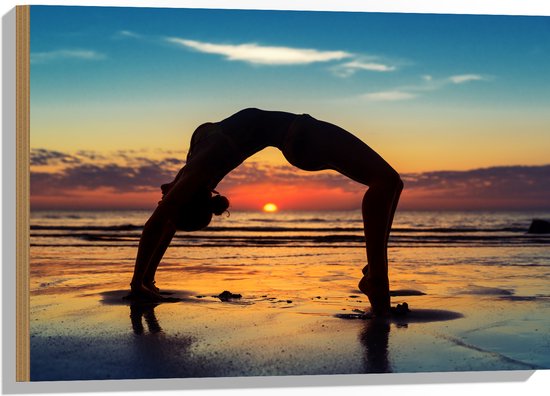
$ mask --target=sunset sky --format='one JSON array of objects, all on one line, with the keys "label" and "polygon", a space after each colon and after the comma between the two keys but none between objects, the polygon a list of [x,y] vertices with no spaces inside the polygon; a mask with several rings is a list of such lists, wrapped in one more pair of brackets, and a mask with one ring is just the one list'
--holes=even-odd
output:
[{"label": "sunset sky", "polygon": [[[550,209],[550,17],[482,16],[266,11],[253,11],[31,6],[31,204],[33,209],[153,208],[160,197],[159,184],[170,181],[184,162],[192,132],[201,122],[221,120],[242,108],[249,107],[304,113],[342,126],[369,144],[402,174],[406,185],[401,207],[407,209]],[[260,209],[267,202],[274,202],[282,209],[350,209],[358,207],[364,188],[331,171],[314,173],[298,171],[288,165],[278,150],[268,149],[250,159],[220,184],[219,190],[230,197],[234,209]]]}]

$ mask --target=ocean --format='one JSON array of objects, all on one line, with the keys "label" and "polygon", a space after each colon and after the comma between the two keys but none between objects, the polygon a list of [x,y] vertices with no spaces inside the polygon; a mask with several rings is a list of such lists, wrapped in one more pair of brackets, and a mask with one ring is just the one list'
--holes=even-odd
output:
[{"label": "ocean", "polygon": [[[360,211],[329,212],[282,212],[278,213],[236,212],[215,219],[207,229],[190,233],[178,233],[171,247],[223,247],[258,248],[263,246],[297,248],[346,248],[364,245],[363,226]],[[532,219],[550,219],[550,212],[425,212],[403,211],[396,215],[390,239],[390,247],[412,248],[417,247],[476,247],[493,246],[542,247],[550,245],[550,234],[527,234]],[[144,224],[151,212],[146,211],[36,211],[31,214],[31,246],[45,248],[49,246],[82,247],[136,247]]]}]

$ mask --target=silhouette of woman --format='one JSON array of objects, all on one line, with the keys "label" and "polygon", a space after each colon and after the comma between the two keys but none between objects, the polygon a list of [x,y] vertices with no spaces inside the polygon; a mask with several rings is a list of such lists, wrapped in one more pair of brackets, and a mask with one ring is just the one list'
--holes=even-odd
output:
[{"label": "silhouette of woman", "polygon": [[277,147],[291,164],[306,171],[333,169],[355,181],[368,186],[362,202],[362,211],[368,263],[362,270],[363,276],[359,283],[359,289],[369,298],[374,315],[384,316],[390,313],[387,243],[394,215],[403,185],[399,175],[384,159],[358,138],[338,126],[316,119],[306,114],[299,115],[290,113],[249,108],[242,110],[220,122],[206,123],[198,127],[192,136],[186,163],[171,183],[161,186],[163,198],[145,225],[141,236],[131,285],[132,295],[156,301],[164,299],[155,285],[155,272],[176,230],[194,231],[208,226],[213,214],[220,215],[229,207],[229,201],[214,190],[223,177],[252,155],[268,146]]}]

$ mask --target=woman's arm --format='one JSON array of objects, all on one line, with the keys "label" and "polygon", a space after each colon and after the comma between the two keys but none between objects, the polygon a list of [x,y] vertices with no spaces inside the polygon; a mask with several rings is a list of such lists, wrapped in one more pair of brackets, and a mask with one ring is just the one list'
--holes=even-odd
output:
[{"label": "woman's arm", "polygon": [[139,244],[131,287],[134,292],[144,294],[149,297],[157,299],[161,298],[152,284],[156,270],[176,230],[171,220],[177,212],[178,208],[189,203],[199,190],[206,188],[213,189],[224,176],[237,165],[234,158],[226,158],[227,154],[226,139],[221,139],[195,153],[192,162],[189,158],[185,166],[181,169],[173,182],[161,186],[163,197],[159,204],[144,227]]},{"label": "woman's arm", "polygon": [[169,216],[173,208],[166,204],[165,197],[171,191],[185,171],[185,165],[180,170],[172,182],[161,185],[162,198],[158,206],[144,226],[138,249],[133,277],[131,283],[132,289],[144,287],[153,291],[157,291],[154,286],[154,277],[157,268],[176,231],[175,227],[169,222]]},{"label": "woman's arm", "polygon": [[176,230],[174,227],[165,227],[156,248],[153,253],[149,261],[144,277],[143,283],[145,287],[156,292],[160,291],[155,285],[155,274],[160,262],[163,257],[175,234]]},{"label": "woman's arm", "polygon": [[200,186],[200,182],[204,176],[199,172],[186,172],[182,169],[168,188],[163,188],[163,198],[145,225],[140,239],[131,286],[132,291],[154,299],[161,298],[153,285],[154,277],[157,268],[176,231],[171,219],[179,206],[185,205]]}]

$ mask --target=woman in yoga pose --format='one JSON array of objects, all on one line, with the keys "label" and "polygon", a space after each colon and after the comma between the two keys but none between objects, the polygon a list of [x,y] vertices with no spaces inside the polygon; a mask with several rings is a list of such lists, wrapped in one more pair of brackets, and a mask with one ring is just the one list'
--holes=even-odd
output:
[{"label": "woman in yoga pose", "polygon": [[217,184],[231,171],[252,155],[268,146],[277,147],[291,164],[306,171],[333,169],[355,181],[368,187],[362,202],[362,211],[368,263],[362,270],[363,276],[359,283],[359,288],[369,299],[374,315],[384,316],[390,314],[390,303],[387,250],[388,239],[394,215],[403,185],[399,175],[385,160],[357,137],[337,126],[314,118],[306,114],[299,115],[285,112],[267,111],[250,108],[241,111],[219,122],[203,124],[197,128],[192,137],[186,163],[171,183],[161,186],[163,197],[144,227],[139,246],[131,286],[132,294],[140,298],[163,301],[154,280],[156,270],[176,230],[194,231],[204,228],[209,224],[213,214],[220,215],[229,207],[229,201],[215,191]]}]

